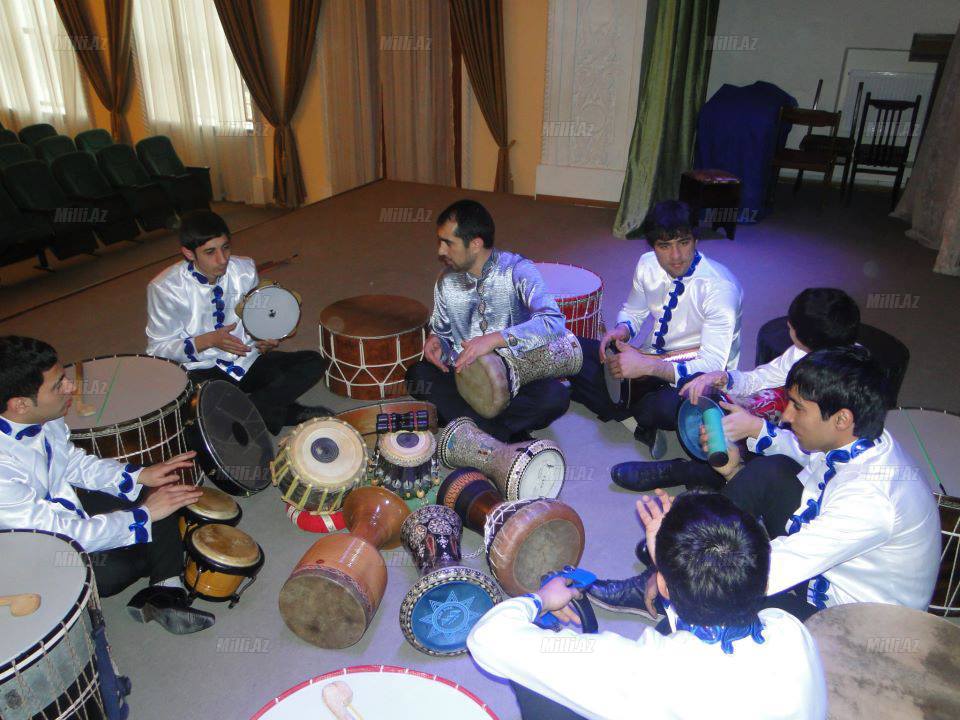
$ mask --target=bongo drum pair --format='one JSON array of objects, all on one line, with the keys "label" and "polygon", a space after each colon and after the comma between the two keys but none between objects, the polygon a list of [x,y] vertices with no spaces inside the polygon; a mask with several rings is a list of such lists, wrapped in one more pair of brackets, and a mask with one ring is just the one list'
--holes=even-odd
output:
[{"label": "bongo drum pair", "polygon": [[187,558],[184,571],[184,583],[190,597],[197,597],[216,602],[228,602],[231,608],[238,602],[241,596],[254,582],[265,561],[265,557],[261,547],[245,532],[230,525],[215,523],[196,525],[187,532],[185,539]]}]

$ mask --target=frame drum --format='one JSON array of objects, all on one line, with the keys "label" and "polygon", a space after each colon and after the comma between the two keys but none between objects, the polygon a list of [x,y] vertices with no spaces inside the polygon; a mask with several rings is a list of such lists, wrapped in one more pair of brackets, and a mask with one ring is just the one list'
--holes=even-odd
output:
[{"label": "frame drum", "polygon": [[182,539],[192,528],[203,525],[216,523],[233,526],[238,524],[242,516],[242,511],[239,505],[229,495],[212,487],[202,487],[202,497],[196,502],[183,508],[178,523]]},{"label": "frame drum", "polygon": [[274,282],[267,282],[247,293],[236,309],[236,314],[241,320],[244,328],[254,340],[282,340],[291,336],[298,326],[301,315],[301,299],[298,293],[286,289]]},{"label": "frame drum", "polygon": [[[630,379],[618,379],[613,376],[609,368],[609,363],[604,363],[604,377],[608,395],[613,403],[624,408],[628,408],[650,390],[660,386],[660,381],[647,376]],[[695,359],[699,352],[699,347],[694,348],[682,349],[662,354],[643,353],[649,357],[672,362],[683,362]],[[607,348],[606,353],[607,359],[618,353],[617,349]]]},{"label": "frame drum", "polygon": [[604,287],[600,276],[585,268],[576,265],[548,262],[536,262],[536,268],[540,273],[549,294],[553,296],[559,308],[566,318],[566,328],[576,336],[592,339],[601,339],[601,309]]},{"label": "frame drum", "polygon": [[[265,560],[262,549],[248,534],[234,527],[220,524],[209,524],[194,528],[187,535],[185,545],[188,557],[184,572],[184,583],[191,596],[197,596],[210,601],[230,601],[230,608],[236,604],[245,590],[252,585]],[[248,581],[244,587],[240,587],[245,577]]]}]

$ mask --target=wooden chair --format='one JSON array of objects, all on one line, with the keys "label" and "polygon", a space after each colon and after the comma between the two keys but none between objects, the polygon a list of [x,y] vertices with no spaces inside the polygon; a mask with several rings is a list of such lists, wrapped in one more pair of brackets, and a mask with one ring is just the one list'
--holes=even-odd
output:
[{"label": "wooden chair", "polygon": [[[768,205],[772,207],[777,183],[781,169],[786,168],[802,171],[823,172],[821,208],[832,180],[833,171],[836,161],[835,142],[841,114],[811,109],[792,108],[784,106],[780,110],[777,137],[781,136],[784,125],[789,124],[806,125],[810,128],[828,128],[828,141],[825,146],[809,150],[785,148],[776,150],[771,163],[771,174],[769,189]],[[799,183],[794,184],[794,193],[799,189]]]},{"label": "wooden chair", "polygon": [[[855,142],[855,134],[857,120],[859,113],[864,84],[861,80],[858,86],[848,137],[838,137],[833,140],[833,146],[838,162],[843,161],[844,168],[841,183],[841,191],[845,191],[851,164],[851,159]],[[831,139],[829,135],[819,134],[813,134],[812,128],[808,128],[808,133],[801,141],[800,150],[823,150],[829,146]],[[813,109],[817,109],[822,83],[821,78],[817,89]],[[803,171],[798,171],[795,187],[795,191],[799,189],[803,175]]]},{"label": "wooden chair", "polygon": [[[846,189],[845,203],[849,205],[857,171],[872,174],[895,176],[891,199],[891,211],[895,208],[915,128],[922,96],[917,95],[914,101],[872,99],[871,93],[867,93],[854,149],[852,154],[850,179]],[[903,145],[897,143],[903,136],[901,130],[906,128],[904,113],[912,109],[909,126]],[[870,125],[871,129],[865,142],[864,135],[871,109],[875,111]]]}]

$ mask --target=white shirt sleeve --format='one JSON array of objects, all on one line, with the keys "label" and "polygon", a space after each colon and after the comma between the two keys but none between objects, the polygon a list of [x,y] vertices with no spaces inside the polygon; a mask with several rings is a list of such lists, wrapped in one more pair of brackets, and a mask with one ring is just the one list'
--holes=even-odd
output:
[{"label": "white shirt sleeve", "polygon": [[201,353],[197,353],[192,341],[185,329],[185,318],[191,314],[182,301],[173,296],[155,283],[149,283],[147,291],[147,310],[148,320],[146,328],[147,342],[146,353],[182,363],[196,361],[201,357]]},{"label": "white shirt sleeve", "polygon": [[634,340],[641,329],[644,322],[650,314],[648,303],[646,299],[642,275],[642,262],[639,262],[635,271],[631,290],[617,317],[617,323],[626,324],[630,329],[631,336],[629,340]]},{"label": "white shirt sleeve", "polygon": [[790,369],[800,359],[807,354],[794,344],[782,354],[773,360],[750,371],[742,371],[736,370],[728,371],[731,382],[729,390],[731,395],[739,397],[752,395],[762,390],[783,387]]},{"label": "white shirt sleeve", "polygon": [[138,499],[143,486],[137,481],[143,468],[133,465],[125,465],[115,460],[99,458],[77,447],[68,440],[67,461],[63,477],[64,481],[73,486],[95,491],[104,492],[131,501]]},{"label": "white shirt sleeve", "polygon": [[793,459],[802,466],[807,466],[811,460],[811,456],[802,449],[794,434],[790,431],[775,425],[768,420],[766,420],[756,438],[747,438],[746,443],[749,450],[759,455],[785,455]]},{"label": "white shirt sleeve", "polygon": [[738,331],[741,301],[741,289],[729,281],[713,283],[704,298],[704,320],[701,332],[699,352],[694,359],[674,365],[674,383],[686,376],[701,372],[725,371],[732,352],[734,340]]}]

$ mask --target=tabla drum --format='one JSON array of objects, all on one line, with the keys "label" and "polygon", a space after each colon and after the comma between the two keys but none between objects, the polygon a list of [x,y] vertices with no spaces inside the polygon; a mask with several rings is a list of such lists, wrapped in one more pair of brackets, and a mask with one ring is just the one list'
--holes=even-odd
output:
[{"label": "tabla drum", "polygon": [[514,596],[537,591],[541,585],[541,578],[547,573],[578,564],[585,546],[585,532],[581,518],[570,506],[556,499],[538,498],[504,502],[501,493],[481,472],[473,468],[462,468],[449,474],[438,490],[438,503],[454,511],[465,526],[483,535],[488,564],[494,576],[508,595]]},{"label": "tabla drum", "polygon": [[430,312],[421,302],[406,297],[389,295],[363,295],[339,301],[328,306],[320,313],[320,352],[330,361],[325,377],[328,388],[338,395],[365,400],[376,400],[406,395],[405,375],[407,369],[422,358]]},{"label": "tabla drum", "polygon": [[543,439],[510,444],[503,443],[480,430],[471,418],[461,417],[450,422],[438,438],[438,458],[443,465],[451,469],[466,467],[475,467],[492,479],[506,500],[546,497],[557,497],[563,484],[565,473],[565,459],[557,443]]},{"label": "tabla drum", "polygon": [[512,399],[517,396],[522,386],[537,380],[574,376],[581,370],[583,358],[580,343],[572,333],[567,332],[542,346],[515,357],[509,350],[502,348],[483,356],[456,372],[455,379],[457,390],[463,398],[482,418],[494,418],[506,409]]},{"label": "tabla drum", "polygon": [[[381,431],[384,416],[388,419],[388,423],[399,423],[408,422],[413,426],[403,429],[424,429],[436,434],[438,430],[436,406],[429,402],[396,400],[377,402],[337,413],[335,417],[351,425],[360,433],[371,452],[375,451],[378,437]],[[417,427],[417,418],[426,415],[427,427]]]},{"label": "tabla drum", "polygon": [[189,530],[198,526],[216,523],[233,526],[238,524],[242,516],[242,510],[233,498],[225,493],[213,487],[202,487],[202,497],[196,502],[183,508],[179,520],[180,538],[184,538]]},{"label": "tabla drum", "polygon": [[405,500],[415,497],[422,498],[433,485],[439,484],[439,469],[435,454],[437,443],[435,436],[430,431],[403,431],[380,434],[375,455],[372,483],[384,486]]},{"label": "tabla drum", "polygon": [[[77,386],[65,419],[72,442],[82,449],[99,457],[115,459],[121,462],[144,466],[163,461],[190,449],[184,430],[190,414],[189,405],[194,389],[185,370],[178,364],[167,359],[146,355],[114,355],[85,360],[64,368],[65,375]],[[187,484],[197,484],[196,470],[192,467],[180,472]]]},{"label": "tabla drum", "polygon": [[383,665],[367,665],[340,669],[305,681],[271,700],[254,715],[251,720],[302,720],[306,718],[328,718],[340,720],[376,720],[383,717],[392,720],[423,720],[424,716],[460,720],[498,720],[497,715],[478,697],[457,683],[445,678],[409,668]]},{"label": "tabla drum", "polygon": [[302,557],[280,591],[279,610],[287,626],[303,640],[321,648],[345,648],[353,645],[361,639],[374,616],[382,599],[387,579],[386,564],[378,549],[397,547],[402,523],[411,512],[403,500],[393,493],[378,487],[362,487],[351,492],[344,503],[343,512],[349,532],[327,535],[317,540]]},{"label": "tabla drum", "polygon": [[284,503],[286,515],[295,526],[304,531],[316,533],[331,533],[346,529],[346,524],[341,510],[330,512],[314,511],[312,512],[301,510],[292,505]]},{"label": "tabla drum", "polygon": [[826,677],[830,718],[870,718],[874,720],[911,720],[960,717],[960,686],[957,681],[957,669],[960,665],[960,628],[951,622],[919,611],[899,606],[874,603],[854,603],[828,608],[813,615],[806,623],[818,646]]},{"label": "tabla drum", "polygon": [[236,308],[236,313],[248,334],[256,340],[282,340],[292,335],[299,324],[301,312],[301,299],[298,293],[286,289],[274,282],[264,282],[258,287],[247,293]]},{"label": "tabla drum", "polygon": [[[608,395],[613,403],[623,408],[628,408],[650,390],[655,389],[661,385],[661,381],[647,376],[625,380],[616,378],[611,373],[609,363],[604,363],[604,377]],[[695,359],[699,352],[699,347],[695,348],[683,349],[657,355],[646,353],[649,357],[672,362],[683,362]],[[619,352],[614,348],[606,348],[607,360]]]},{"label": "tabla drum", "polygon": [[422,652],[437,656],[451,656],[465,653],[467,636],[478,620],[502,598],[495,583],[486,574],[461,564],[461,521],[454,510],[440,505],[427,505],[413,512],[404,522],[401,529],[401,542],[415,560],[421,576],[404,598],[400,611],[400,624],[408,643]]},{"label": "tabla drum", "polygon": [[[0,574],[3,578],[3,592],[8,594],[0,602],[11,607],[0,607],[0,716],[6,720],[44,720],[107,717],[100,681],[101,677],[96,656],[95,625],[102,625],[99,600],[90,560],[79,544],[63,535],[31,530],[0,530]],[[29,597],[33,602],[22,603],[17,597]],[[105,643],[103,651],[110,653]]]},{"label": "tabla drum", "polygon": [[200,384],[193,402],[193,417],[188,428],[191,445],[197,452],[197,461],[204,473],[215,485],[228,494],[239,496],[251,496],[270,485],[270,461],[274,455],[272,438],[255,406],[246,394],[228,380],[211,380]]},{"label": "tabla drum", "polygon": [[358,432],[346,423],[335,418],[313,418],[300,425],[280,443],[278,454],[270,465],[274,485],[279,488],[283,501],[300,510],[329,513],[339,510],[346,496],[363,481],[366,474],[368,457],[365,444]]},{"label": "tabla drum", "polygon": [[265,558],[261,547],[246,533],[235,527],[219,524],[209,524],[194,528],[188,534],[185,541],[187,560],[184,571],[184,583],[190,595],[213,601],[229,601],[229,607],[233,607],[239,600],[241,595],[252,585],[264,563]]},{"label": "tabla drum", "polygon": [[585,268],[576,265],[548,262],[537,262],[536,267],[540,273],[549,294],[553,296],[559,308],[566,318],[566,328],[576,336],[591,339],[601,339],[601,309],[604,287],[600,276]]},{"label": "tabla drum", "polygon": [[947,411],[901,407],[887,413],[885,425],[898,442],[917,462],[917,467],[937,497],[942,533],[942,548],[940,570],[929,612],[946,617],[960,616],[960,471],[960,442],[960,416]]}]

